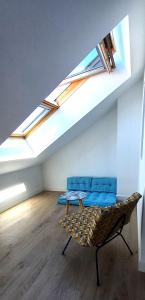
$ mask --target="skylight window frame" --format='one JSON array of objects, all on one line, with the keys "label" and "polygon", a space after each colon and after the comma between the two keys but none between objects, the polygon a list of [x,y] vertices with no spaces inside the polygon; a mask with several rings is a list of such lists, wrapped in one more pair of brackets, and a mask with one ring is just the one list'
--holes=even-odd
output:
[{"label": "skylight window frame", "polygon": [[[58,88],[60,86],[67,85],[67,86],[64,90],[63,89],[55,100],[51,99],[51,95],[53,92],[49,95],[51,100],[49,102],[49,96],[45,99],[44,99],[40,105],[47,109],[49,109],[48,113],[47,113],[41,118],[29,129],[29,128],[34,121],[35,123],[35,119],[30,123],[24,131],[27,131],[21,134],[13,133],[12,132],[11,137],[16,137],[27,138],[27,136],[31,134],[34,129],[39,126],[53,113],[83,84],[88,78],[89,77],[99,74],[103,72],[107,71],[110,73],[115,66],[113,55],[116,51],[115,46],[113,35],[114,34],[110,33],[96,46],[97,57],[92,60],[88,65],[86,65],[85,69],[77,73],[70,75],[67,76],[54,90]],[[91,68],[93,69],[87,69],[96,61],[97,64],[97,60],[101,61],[102,65],[98,67],[98,66]],[[78,67],[76,65],[76,67],[74,70]],[[57,95],[57,90],[56,93]],[[28,127],[28,132],[27,130]]]},{"label": "skylight window frame", "polygon": [[[82,71],[79,73],[68,76],[64,79],[62,83],[67,83],[82,79],[84,78],[93,76],[107,71],[110,73],[115,67],[115,63],[113,58],[113,54],[114,54],[116,50],[115,45],[113,34],[114,33],[110,32],[105,37],[96,47],[96,50],[100,59],[102,63],[102,66],[94,68],[90,70],[86,70]],[[109,38],[112,45],[112,47],[109,52],[107,48],[106,50],[105,44],[108,40]],[[89,64],[92,64],[93,60],[92,62]],[[89,66],[88,64],[87,68]]]},{"label": "skylight window frame", "polygon": [[[44,99],[44,102],[47,106],[47,103],[54,105],[58,105],[57,103],[57,99],[63,94],[64,94],[65,91],[70,87],[71,83],[72,82],[64,83],[64,81],[60,83],[49,95],[49,96]],[[60,91],[60,94],[59,92],[56,98],[55,96],[53,101],[51,98],[51,96],[55,90],[59,89],[60,86],[66,86],[65,88]],[[57,92],[56,93],[57,95]]]},{"label": "skylight window frame", "polygon": [[63,93],[62,92],[56,100],[56,104],[57,103],[59,107],[73,94],[79,89],[77,88],[81,88],[79,87],[86,82],[88,78],[82,78],[80,79],[71,81],[70,84]]},{"label": "skylight window frame", "polygon": [[[98,67],[93,67],[95,68],[83,70],[74,74],[70,75],[69,75],[65,78],[63,82],[66,83],[70,82],[68,81],[78,80],[86,77],[91,76],[95,74],[99,73],[103,71],[105,71],[105,67],[104,60],[103,61],[101,54],[100,55],[100,50],[96,45],[96,50],[98,53],[98,57],[99,57],[101,62],[102,62],[102,66]],[[87,68],[98,58],[96,58],[94,59],[88,64],[86,68]]]},{"label": "skylight window frame", "polygon": [[25,139],[37,128],[46,120],[58,109],[58,105],[56,104],[57,105],[47,102],[49,101],[45,102],[45,100],[43,100],[41,104],[38,107],[40,106],[45,108],[43,109],[49,109],[49,111],[43,116],[42,117],[42,118],[38,120],[38,122],[33,125],[35,126],[33,126],[25,132],[21,134],[16,133],[12,133],[10,137],[19,138],[23,138]]},{"label": "skylight window frame", "polygon": [[[56,100],[57,104],[60,106],[64,102],[81,86],[88,78],[107,71],[110,73],[115,66],[115,61],[114,63],[113,55],[116,51],[113,33],[111,32],[100,42],[96,48],[98,55],[102,63],[102,65],[103,66],[94,68],[91,70],[86,70],[76,75],[76,74],[70,76],[68,75],[61,83],[61,84],[65,84],[70,83],[70,85],[64,91]],[[107,40],[110,39],[111,49],[107,49],[105,44],[109,41]],[[75,85],[74,89],[70,87],[74,84],[76,84]],[[96,59],[92,60],[90,64],[92,64],[94,60]]]},{"label": "skylight window frame", "polygon": [[100,74],[107,71],[106,69],[102,67],[103,68],[99,67],[101,68],[96,68],[92,70],[89,71],[89,70],[84,73],[77,75],[74,76],[69,78],[66,78],[62,81],[65,83],[70,83],[68,82],[72,83],[76,81],[79,81],[84,79],[88,80],[87,79],[90,77],[94,76],[98,74]]},{"label": "skylight window frame", "polygon": [[[41,105],[37,107],[25,120],[15,131],[14,134],[16,133],[16,135],[18,130],[18,134],[26,134],[28,131],[32,129],[35,125],[36,124],[49,112],[49,110]],[[36,110],[40,110],[41,108],[41,111],[37,111],[39,112],[31,119],[31,121],[27,119],[30,119],[30,117]],[[18,129],[22,127],[23,124],[23,128],[22,130]],[[27,120],[27,125],[26,123],[24,127],[24,124]],[[20,130],[20,133],[19,132]]]}]

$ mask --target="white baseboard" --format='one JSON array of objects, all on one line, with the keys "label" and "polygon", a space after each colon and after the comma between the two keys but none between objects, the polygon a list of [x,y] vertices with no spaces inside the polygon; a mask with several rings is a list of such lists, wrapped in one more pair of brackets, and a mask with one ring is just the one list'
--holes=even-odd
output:
[{"label": "white baseboard", "polygon": [[45,188],[45,191],[51,191],[62,192],[62,193],[67,191],[67,189],[57,188],[56,187],[52,188],[54,187],[48,188],[49,187]]}]

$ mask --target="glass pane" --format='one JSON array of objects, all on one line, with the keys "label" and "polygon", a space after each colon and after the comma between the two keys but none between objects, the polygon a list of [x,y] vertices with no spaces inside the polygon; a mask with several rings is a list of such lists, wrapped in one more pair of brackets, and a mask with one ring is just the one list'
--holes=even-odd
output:
[{"label": "glass pane", "polygon": [[54,102],[64,91],[70,84],[71,83],[67,83],[65,84],[61,84],[56,87],[52,92],[52,94],[51,92],[47,98],[44,99],[49,102]]},{"label": "glass pane", "polygon": [[30,130],[36,123],[50,111],[51,110],[40,106],[38,106],[25,120],[13,133],[14,134],[21,134],[26,133],[26,131]]},{"label": "glass pane", "polygon": [[72,76],[86,72],[100,67],[103,67],[103,65],[99,55],[96,48],[94,48],[81,62],[68,76],[67,78]]}]

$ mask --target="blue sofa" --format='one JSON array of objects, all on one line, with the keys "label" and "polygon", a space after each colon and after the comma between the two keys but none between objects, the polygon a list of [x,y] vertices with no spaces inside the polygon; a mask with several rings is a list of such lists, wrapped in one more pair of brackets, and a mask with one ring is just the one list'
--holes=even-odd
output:
[{"label": "blue sofa", "polygon": [[[113,177],[68,177],[67,180],[67,188],[68,192],[71,191],[82,191],[87,192],[87,196],[83,201],[84,206],[96,206],[103,207],[115,205],[116,201],[117,183],[117,179]],[[66,200],[63,194],[59,196],[58,201],[59,204],[66,204]],[[75,200],[76,201],[69,202],[74,205],[79,205],[79,201]]]}]

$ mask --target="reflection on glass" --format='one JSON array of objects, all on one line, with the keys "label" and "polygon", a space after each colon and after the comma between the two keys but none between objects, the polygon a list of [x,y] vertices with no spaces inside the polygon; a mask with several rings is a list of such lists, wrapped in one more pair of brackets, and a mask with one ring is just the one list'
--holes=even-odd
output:
[{"label": "reflection on glass", "polygon": [[25,120],[13,133],[14,134],[22,134],[26,133],[26,131],[30,130],[36,123],[50,111],[50,109],[42,107],[43,106],[38,106]]}]

